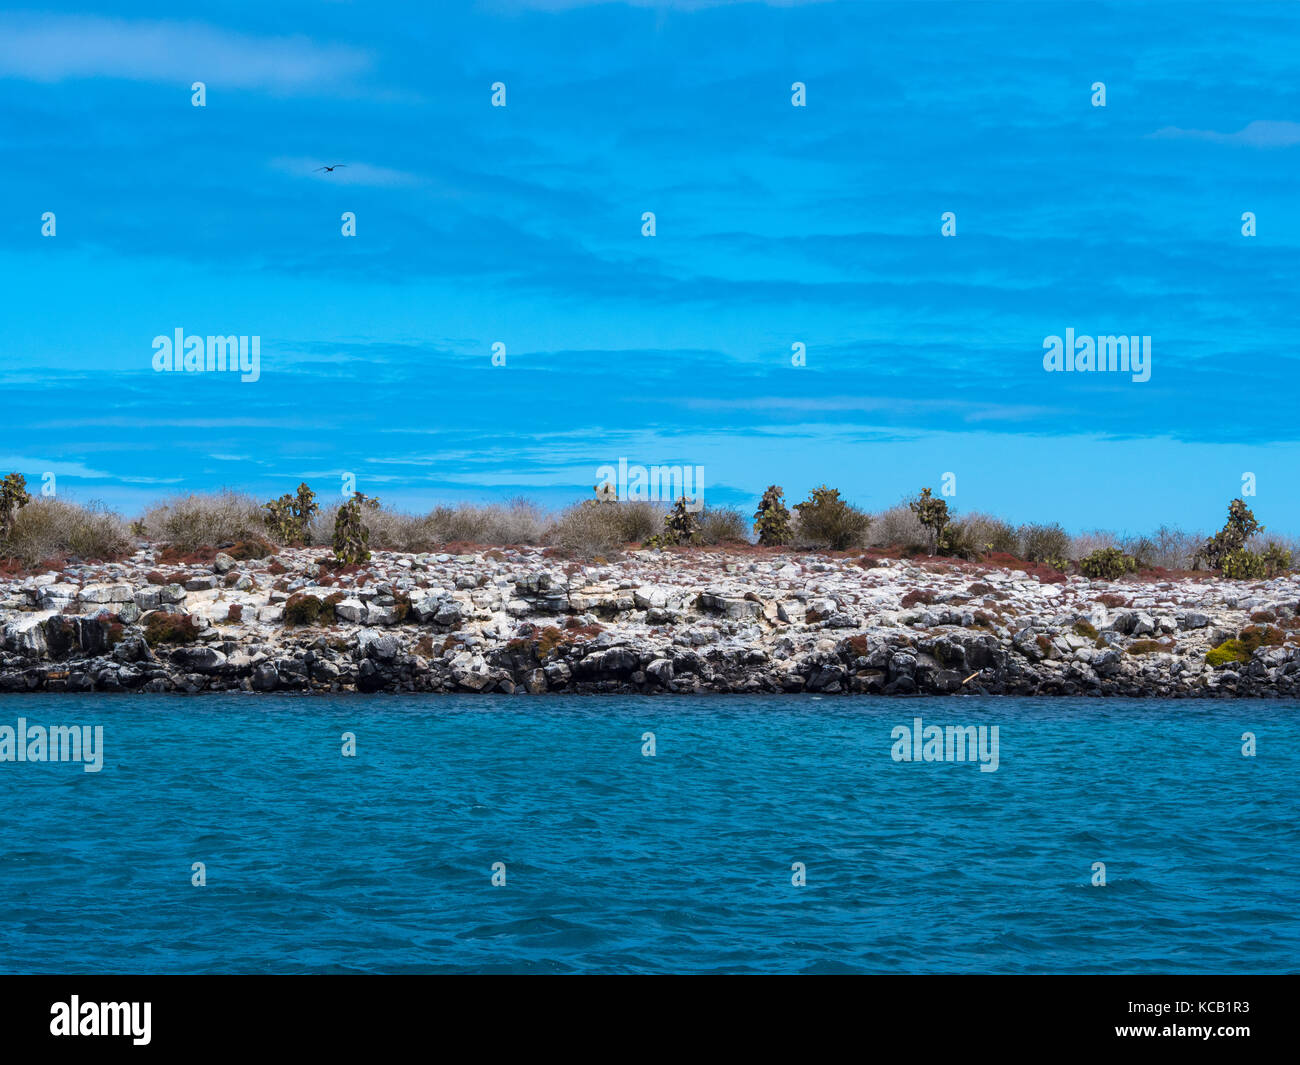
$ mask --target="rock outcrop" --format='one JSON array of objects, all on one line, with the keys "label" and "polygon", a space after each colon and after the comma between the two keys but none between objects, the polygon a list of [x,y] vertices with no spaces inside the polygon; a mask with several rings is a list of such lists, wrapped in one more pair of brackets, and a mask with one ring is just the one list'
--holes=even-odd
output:
[{"label": "rock outcrop", "polygon": [[873,559],[759,551],[633,552],[616,562],[584,565],[536,548],[488,550],[472,554],[378,554],[365,566],[333,570],[325,549],[285,549],[273,558],[239,561],[222,552],[210,562],[169,565],[147,546],[122,563],[68,566],[61,572],[0,579],[0,691],[202,692],[355,691],[653,693],[986,694],[1155,696],[1286,696],[1300,693],[1300,575],[1248,583],[1205,577],[1092,581],[944,560]]}]

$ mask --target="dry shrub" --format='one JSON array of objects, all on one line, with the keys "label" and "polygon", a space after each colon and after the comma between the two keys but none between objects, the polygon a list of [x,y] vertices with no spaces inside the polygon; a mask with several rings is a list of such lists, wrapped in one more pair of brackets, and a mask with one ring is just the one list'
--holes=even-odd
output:
[{"label": "dry shrub", "polygon": [[899,504],[875,516],[867,535],[867,546],[876,547],[907,547],[929,544],[929,532],[922,526],[914,512],[904,504]]},{"label": "dry shrub", "polygon": [[613,553],[623,544],[619,514],[622,504],[585,501],[563,511],[549,533],[553,545],[585,558]]},{"label": "dry shrub", "polygon": [[1119,538],[1114,534],[1105,530],[1092,530],[1071,537],[1068,558],[1077,561],[1085,558],[1097,551],[1109,548],[1120,548]]},{"label": "dry shrub", "polygon": [[749,542],[748,532],[750,524],[740,510],[734,507],[720,507],[706,506],[701,516],[700,533],[702,542],[709,545],[730,544],[743,544]]},{"label": "dry shrub", "polygon": [[9,537],[0,548],[0,554],[30,565],[49,558],[72,556],[85,560],[112,560],[129,553],[132,543],[127,526],[121,517],[102,504],[93,502],[82,506],[55,499],[38,497],[15,514]]},{"label": "dry shrub", "polygon": [[255,498],[248,494],[227,490],[219,492],[178,496],[149,508],[142,517],[145,534],[151,541],[167,543],[186,552],[202,546],[258,539],[266,536],[267,530],[260,505]]},{"label": "dry shrub", "polygon": [[994,516],[975,511],[960,516],[956,521],[965,538],[980,555],[995,553],[1003,553],[1018,557],[1021,549],[1020,539],[1016,530],[1010,523]]},{"label": "dry shrub", "polygon": [[[416,553],[441,550],[452,544],[492,544],[507,545],[544,543],[550,524],[547,514],[535,504],[527,500],[518,499],[502,504],[477,505],[473,504],[440,505],[425,515],[415,515],[387,508],[362,508],[362,519],[369,532],[369,545],[373,549]],[[314,517],[308,528],[309,541],[314,544],[330,544],[332,540],[335,516],[338,508],[336,504],[323,507]]]}]

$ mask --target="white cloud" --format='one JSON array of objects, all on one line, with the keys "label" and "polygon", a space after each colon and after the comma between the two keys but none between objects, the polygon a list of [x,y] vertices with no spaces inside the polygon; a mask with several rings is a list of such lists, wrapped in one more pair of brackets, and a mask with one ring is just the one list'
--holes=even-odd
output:
[{"label": "white cloud", "polygon": [[196,22],[143,21],[87,16],[37,16],[0,14],[0,76],[47,82],[102,77],[139,81],[178,83],[187,89],[193,81],[205,81],[210,93],[222,88],[271,90],[282,92],[329,89],[367,70],[372,65],[369,54],[351,47],[318,44],[303,36],[272,38],[247,36]]}]

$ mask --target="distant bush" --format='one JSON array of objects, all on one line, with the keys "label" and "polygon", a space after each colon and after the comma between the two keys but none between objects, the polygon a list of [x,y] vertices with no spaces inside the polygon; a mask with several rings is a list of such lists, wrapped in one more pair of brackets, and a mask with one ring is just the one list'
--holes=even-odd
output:
[{"label": "distant bush", "polygon": [[837,489],[830,489],[824,485],[811,492],[809,498],[795,507],[798,512],[797,541],[804,546],[840,550],[864,546],[871,521],[870,516],[841,499]]},{"label": "distant bush", "polygon": [[13,517],[8,535],[0,546],[0,554],[31,565],[49,558],[73,556],[86,560],[114,560],[130,552],[132,543],[126,524],[120,516],[98,502],[82,506],[51,498],[38,498],[17,512]]},{"label": "distant bush", "polygon": [[1150,537],[1143,535],[1137,536],[1127,536],[1122,539],[1120,545],[1121,549],[1133,558],[1137,569],[1142,570],[1150,569],[1154,565],[1157,554],[1156,544]]},{"label": "distant bush", "polygon": [[700,540],[706,545],[737,544],[748,543],[748,523],[743,514],[735,507],[720,507],[706,506],[700,518],[699,531]]},{"label": "distant bush", "polygon": [[1022,558],[1028,561],[1048,564],[1058,569],[1066,567],[1070,549],[1070,538],[1063,528],[1057,523],[1049,524],[1028,524],[1021,527],[1019,531]]},{"label": "distant bush", "polygon": [[550,524],[548,516],[534,503],[520,498],[504,504],[440,506],[433,509],[422,522],[431,542],[438,545],[456,542],[492,544],[540,544],[546,539]]},{"label": "distant bush", "polygon": [[551,528],[548,538],[552,543],[585,558],[614,553],[623,543],[617,511],[623,504],[586,500],[564,510]]},{"label": "distant bush", "polygon": [[614,526],[619,543],[641,543],[662,528],[667,508],[662,504],[643,501],[626,501],[619,503],[609,517]]},{"label": "distant bush", "polygon": [[945,556],[974,560],[986,553],[980,546],[970,527],[962,520],[956,520],[946,525],[938,545],[938,553]]},{"label": "distant bush", "polygon": [[265,530],[262,509],[252,496],[234,491],[224,491],[213,493],[178,496],[149,508],[143,516],[142,523],[146,536],[151,540],[170,544],[185,551],[191,551],[200,547],[260,538]]},{"label": "distant bush", "polygon": [[1004,520],[977,512],[972,512],[960,518],[960,523],[969,541],[980,554],[1003,553],[1019,557],[1021,548],[1019,536],[1014,526]]},{"label": "distant bush", "polygon": [[1151,565],[1174,570],[1185,570],[1194,568],[1196,555],[1203,537],[1197,533],[1189,533],[1175,527],[1162,525],[1149,536],[1152,547],[1150,561]]},{"label": "distant bush", "polygon": [[1090,530],[1071,537],[1068,557],[1075,561],[1079,561],[1104,548],[1115,548],[1119,546],[1118,539],[1115,534],[1105,530]]},{"label": "distant bush", "polygon": [[903,548],[920,547],[928,542],[928,533],[915,514],[905,502],[874,516],[872,520],[865,538],[865,545],[875,547],[899,547]]},{"label": "distant bush", "polygon": [[1097,549],[1079,561],[1079,567],[1084,576],[1094,579],[1116,580],[1129,573],[1137,572],[1138,566],[1136,560],[1117,547],[1112,546]]}]

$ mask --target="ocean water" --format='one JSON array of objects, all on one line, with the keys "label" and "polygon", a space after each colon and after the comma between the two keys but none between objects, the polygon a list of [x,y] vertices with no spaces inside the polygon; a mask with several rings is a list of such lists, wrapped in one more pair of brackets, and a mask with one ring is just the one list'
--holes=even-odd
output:
[{"label": "ocean water", "polygon": [[[0,763],[0,971],[9,972],[1168,972],[1293,972],[1300,968],[1300,757],[1300,716],[1292,703],[1121,700],[549,697],[3,697],[0,725],[102,725],[105,767],[97,774],[70,763]],[[999,766],[993,773],[968,762],[894,762],[891,730],[920,716],[926,724],[999,726]],[[1257,736],[1257,755],[1242,756],[1242,733]],[[356,757],[342,756],[343,733],[356,734]],[[204,862],[207,886],[192,886],[193,863]],[[1105,863],[1106,886],[1093,886],[1094,862]],[[643,755],[643,733],[654,733],[656,755]],[[504,863],[505,886],[492,885],[495,862]],[[794,863],[804,863],[806,885],[794,886]]]}]

